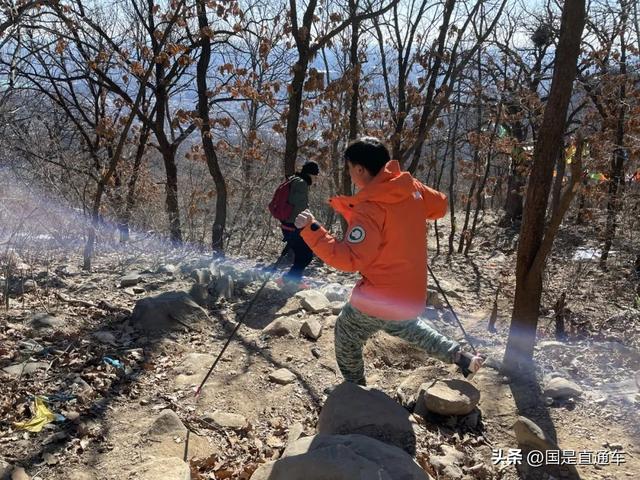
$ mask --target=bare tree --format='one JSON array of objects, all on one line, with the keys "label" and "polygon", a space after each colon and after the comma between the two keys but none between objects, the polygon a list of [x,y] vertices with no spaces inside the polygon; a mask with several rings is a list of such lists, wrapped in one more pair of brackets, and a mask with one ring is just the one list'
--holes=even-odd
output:
[{"label": "bare tree", "polygon": [[538,140],[534,149],[533,162],[528,184],[526,203],[518,248],[516,276],[516,292],[508,341],[503,366],[505,371],[511,373],[529,369],[535,343],[542,289],[542,276],[546,259],[552,245],[555,234],[554,229],[548,229],[545,234],[545,219],[549,194],[553,177],[553,167],[562,143],[569,103],[577,70],[577,61],[580,51],[580,43],[585,20],[585,0],[567,0],[564,5],[561,21],[560,36],[556,53],[554,72],[549,97],[546,104]]}]

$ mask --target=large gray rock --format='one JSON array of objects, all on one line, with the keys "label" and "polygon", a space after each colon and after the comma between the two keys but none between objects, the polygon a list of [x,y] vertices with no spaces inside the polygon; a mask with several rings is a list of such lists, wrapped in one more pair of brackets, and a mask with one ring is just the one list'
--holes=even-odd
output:
[{"label": "large gray rock", "polygon": [[398,447],[413,455],[415,454],[416,442],[412,423],[409,412],[381,391],[346,382],[336,387],[329,396],[319,416],[317,430],[319,434],[335,435],[358,434],[365,435]]},{"label": "large gray rock", "polygon": [[250,480],[423,480],[431,480],[430,476],[422,470],[408,454],[401,449],[362,435],[315,435],[317,436],[300,438],[286,449],[281,459],[265,464],[253,473]]},{"label": "large gray rock", "polygon": [[480,401],[480,392],[471,384],[463,380],[455,379],[448,379],[446,380],[438,380],[432,384],[423,384],[420,389],[418,402],[423,401],[427,410],[434,413],[445,416],[458,415],[460,416],[470,414]]},{"label": "large gray rock", "polygon": [[185,325],[191,325],[200,320],[208,319],[209,318],[205,310],[192,299],[187,292],[181,291],[172,291],[163,293],[159,295],[142,299],[137,302],[132,313],[132,320],[134,324],[147,333],[156,333],[163,330],[173,328],[179,328]]},{"label": "large gray rock", "polygon": [[308,311],[313,313],[317,313],[324,310],[329,309],[331,304],[325,295],[321,291],[312,289],[310,290],[304,290],[300,291],[295,294],[296,297],[300,298],[303,307]]},{"label": "large gray rock", "polygon": [[556,399],[568,398],[573,397],[578,397],[582,395],[583,391],[580,386],[573,382],[561,377],[556,377],[549,380],[546,384],[544,392],[544,395]]}]

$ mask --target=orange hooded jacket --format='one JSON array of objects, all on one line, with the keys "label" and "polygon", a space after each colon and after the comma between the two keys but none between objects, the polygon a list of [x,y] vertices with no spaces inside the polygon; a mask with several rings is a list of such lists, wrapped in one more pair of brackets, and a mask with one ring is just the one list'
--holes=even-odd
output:
[{"label": "orange hooded jacket", "polygon": [[301,232],[302,237],[315,254],[328,264],[342,271],[359,271],[362,277],[352,292],[350,302],[354,307],[366,314],[387,320],[408,320],[414,318],[424,310],[426,301],[427,273],[427,229],[426,220],[434,220],[443,217],[447,210],[447,196],[427,187],[412,177],[410,173],[401,171],[398,161],[392,160],[360,191],[352,197],[340,196],[330,199],[331,206],[347,220],[348,228],[344,239],[340,242],[322,227],[314,230],[307,226]]}]

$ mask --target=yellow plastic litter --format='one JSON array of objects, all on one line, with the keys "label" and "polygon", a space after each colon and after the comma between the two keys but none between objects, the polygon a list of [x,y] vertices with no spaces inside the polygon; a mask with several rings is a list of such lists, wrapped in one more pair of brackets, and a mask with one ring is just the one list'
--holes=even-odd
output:
[{"label": "yellow plastic litter", "polygon": [[49,410],[43,401],[40,397],[35,397],[33,407],[34,415],[30,420],[23,422],[19,422],[13,423],[17,428],[33,432],[40,432],[44,426],[56,420],[57,416]]}]

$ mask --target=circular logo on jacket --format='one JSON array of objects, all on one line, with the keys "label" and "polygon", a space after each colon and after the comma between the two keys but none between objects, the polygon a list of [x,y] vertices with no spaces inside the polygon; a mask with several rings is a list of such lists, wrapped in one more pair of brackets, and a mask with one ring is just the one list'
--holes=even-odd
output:
[{"label": "circular logo on jacket", "polygon": [[349,242],[352,243],[358,243],[362,242],[365,238],[366,234],[365,235],[365,231],[361,226],[357,226],[353,228],[352,228],[347,237]]}]

